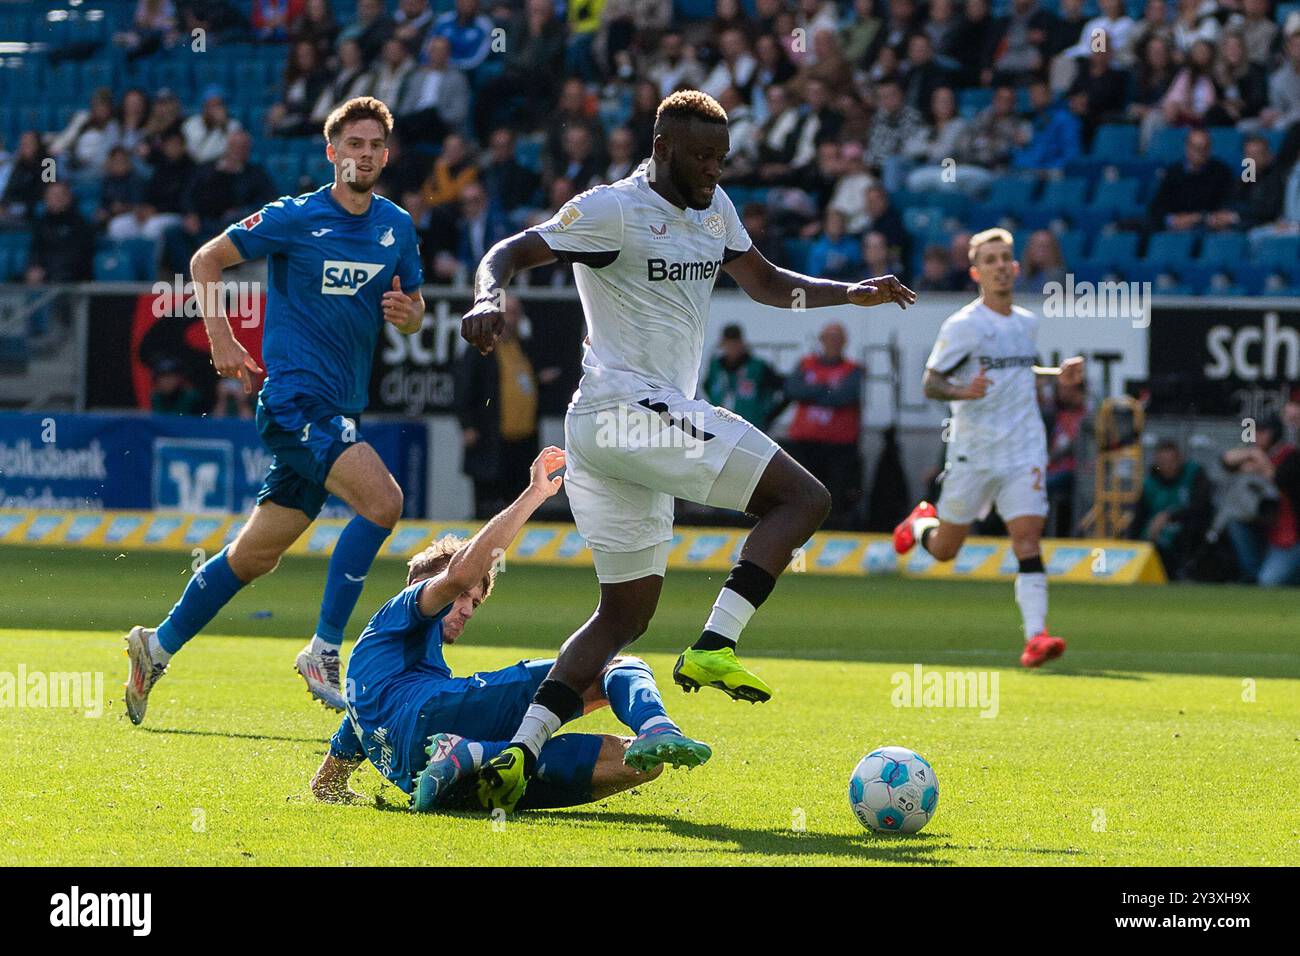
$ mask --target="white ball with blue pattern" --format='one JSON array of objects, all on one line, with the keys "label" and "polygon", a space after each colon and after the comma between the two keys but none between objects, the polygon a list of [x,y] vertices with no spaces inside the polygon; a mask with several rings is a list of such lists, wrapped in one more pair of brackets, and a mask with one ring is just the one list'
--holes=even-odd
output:
[{"label": "white ball with blue pattern", "polygon": [[849,799],[852,810],[866,828],[878,832],[915,833],[927,824],[937,809],[939,790],[937,777],[929,762],[911,749],[889,745],[870,752],[858,764],[849,780]]}]

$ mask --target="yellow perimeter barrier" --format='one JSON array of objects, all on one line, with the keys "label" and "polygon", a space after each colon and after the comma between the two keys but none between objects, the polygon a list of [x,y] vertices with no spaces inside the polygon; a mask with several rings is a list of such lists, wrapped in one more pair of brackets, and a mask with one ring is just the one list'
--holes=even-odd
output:
[{"label": "yellow perimeter barrier", "polygon": [[[214,552],[233,539],[243,524],[243,517],[140,511],[0,511],[0,545],[130,551]],[[819,532],[794,558],[792,570],[818,574],[857,576],[901,573],[910,577],[953,580],[1011,580],[1018,565],[1006,538],[970,537],[954,561],[940,564],[919,548],[900,561],[888,535]],[[1150,543],[1099,539],[1048,539],[1043,542],[1043,558],[1049,576],[1060,581],[1102,584],[1164,584],[1167,580],[1161,563]],[[527,526],[507,553],[506,560],[545,565],[591,567],[591,557],[583,539],[571,524],[538,522]],[[675,534],[668,564],[673,568],[726,571],[735,563],[747,532],[743,529],[682,527]],[[380,556],[405,559],[429,541],[446,534],[472,535],[481,524],[477,522],[400,521]],[[321,519],[289,549],[289,554],[329,556],[347,519]]]}]

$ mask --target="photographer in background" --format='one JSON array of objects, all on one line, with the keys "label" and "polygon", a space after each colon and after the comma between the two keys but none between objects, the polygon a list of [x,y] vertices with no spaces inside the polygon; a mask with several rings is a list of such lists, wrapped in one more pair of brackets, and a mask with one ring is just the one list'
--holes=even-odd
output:
[{"label": "photographer in background", "polygon": [[1203,469],[1195,462],[1186,461],[1177,442],[1165,438],[1156,445],[1153,467],[1144,482],[1142,495],[1132,524],[1136,537],[1150,542],[1155,546],[1171,579],[1183,578],[1210,521],[1212,510],[1212,486]]}]

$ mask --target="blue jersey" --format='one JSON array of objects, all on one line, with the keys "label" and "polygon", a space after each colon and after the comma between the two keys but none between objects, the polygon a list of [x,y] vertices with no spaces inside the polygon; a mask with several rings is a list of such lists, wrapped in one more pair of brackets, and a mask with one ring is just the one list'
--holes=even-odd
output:
[{"label": "blue jersey", "polygon": [[407,294],[417,291],[423,282],[418,243],[409,213],[387,199],[375,194],[366,214],[350,214],[331,195],[329,185],[314,192],[276,200],[225,231],[245,260],[268,257],[268,283],[262,351],[267,377],[260,400],[274,413],[294,400],[309,419],[341,414],[356,415],[365,409],[373,356],[383,321],[382,296],[391,289],[394,274]]},{"label": "blue jersey", "polygon": [[363,631],[349,659],[347,672],[348,710],[352,725],[367,756],[388,779],[409,790],[409,779],[413,769],[411,752],[421,708],[442,682],[455,683],[443,656],[442,621],[453,605],[449,604],[432,617],[426,617],[418,608],[418,596],[427,580],[408,586],[376,612]]}]

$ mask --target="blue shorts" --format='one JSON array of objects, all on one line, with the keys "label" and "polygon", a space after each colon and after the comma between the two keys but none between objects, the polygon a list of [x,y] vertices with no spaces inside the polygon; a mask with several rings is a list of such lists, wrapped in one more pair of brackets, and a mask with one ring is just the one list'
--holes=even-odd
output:
[{"label": "blue shorts", "polygon": [[259,399],[256,408],[256,425],[263,443],[273,456],[272,464],[257,495],[258,505],[268,500],[284,507],[300,510],[313,520],[318,516],[329,494],[324,483],[333,464],[344,451],[361,441],[358,416],[341,414],[323,415],[291,404],[272,413]]}]

